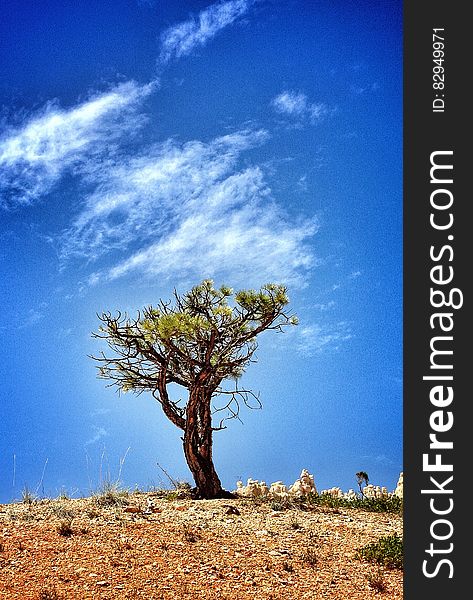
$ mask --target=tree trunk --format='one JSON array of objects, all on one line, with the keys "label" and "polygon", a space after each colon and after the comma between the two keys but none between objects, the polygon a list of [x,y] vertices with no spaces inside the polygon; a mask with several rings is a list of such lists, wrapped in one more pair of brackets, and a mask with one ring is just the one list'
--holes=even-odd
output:
[{"label": "tree trunk", "polygon": [[223,489],[219,478],[215,470],[212,459],[212,428],[210,404],[213,391],[201,386],[195,386],[189,390],[189,398],[186,411],[186,426],[184,432],[183,442],[185,458],[196,484],[198,497],[206,499],[226,497],[232,496]]}]

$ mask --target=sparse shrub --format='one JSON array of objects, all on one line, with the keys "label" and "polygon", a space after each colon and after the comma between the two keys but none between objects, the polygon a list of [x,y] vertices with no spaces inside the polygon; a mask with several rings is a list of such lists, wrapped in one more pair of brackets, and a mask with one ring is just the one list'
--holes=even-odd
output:
[{"label": "sparse shrub", "polygon": [[165,499],[169,501],[174,501],[178,499],[178,494],[177,490],[175,490],[166,492],[165,491],[164,498]]},{"label": "sparse shrub", "polygon": [[72,523],[72,519],[62,519],[59,523],[57,527],[57,530],[59,534],[65,537],[69,537],[73,534]]},{"label": "sparse shrub", "polygon": [[364,508],[366,510],[374,512],[384,512],[401,513],[403,509],[403,500],[397,496],[390,495],[376,498],[366,498],[366,497],[362,500],[360,508]]},{"label": "sparse shrub", "polygon": [[369,573],[367,577],[368,583],[371,588],[377,592],[384,593],[387,589],[387,587],[383,572],[381,568],[379,568],[375,571]]},{"label": "sparse shrub", "polygon": [[403,507],[403,500],[397,496],[391,495],[374,498],[360,497],[353,498],[337,497],[327,493],[320,494],[310,494],[304,499],[307,504],[312,507],[317,506],[336,509],[343,508],[355,508],[365,510],[371,512],[379,512],[402,513]]},{"label": "sparse shrub", "polygon": [[303,527],[302,526],[297,519],[293,518],[290,523],[290,527],[294,530],[299,530]]},{"label": "sparse shrub", "polygon": [[89,508],[88,510],[87,508],[86,514],[89,519],[92,519],[97,518],[101,516],[101,514],[97,509],[93,508]]},{"label": "sparse shrub", "polygon": [[73,510],[65,508],[64,506],[57,506],[53,507],[53,512],[56,517],[62,519],[67,519],[71,520],[75,517],[75,513]]},{"label": "sparse shrub", "polygon": [[292,509],[296,507],[296,505],[291,499],[287,498],[286,499],[272,500],[270,506],[273,511],[283,511]]},{"label": "sparse shrub", "polygon": [[365,560],[369,562],[375,562],[389,568],[403,569],[403,540],[396,532],[392,535],[381,537],[377,542],[369,544],[357,550],[356,557],[361,560]]},{"label": "sparse shrub", "polygon": [[118,484],[109,482],[105,482],[102,486],[100,490],[94,496],[95,502],[101,506],[110,506],[126,504],[129,494],[128,490],[123,490],[119,488]]},{"label": "sparse shrub", "polygon": [[190,483],[186,481],[179,481],[178,483],[177,481],[177,486],[176,490],[178,494],[178,498],[181,499],[191,499],[193,496],[193,489]]}]

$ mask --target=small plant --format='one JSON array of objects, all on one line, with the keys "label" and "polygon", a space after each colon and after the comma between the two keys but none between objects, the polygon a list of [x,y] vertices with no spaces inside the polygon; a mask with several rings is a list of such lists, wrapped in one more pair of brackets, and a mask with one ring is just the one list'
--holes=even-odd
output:
[{"label": "small plant", "polygon": [[375,562],[386,567],[401,569],[403,568],[403,539],[399,537],[397,533],[394,533],[393,535],[381,537],[377,542],[369,544],[360,549],[357,550],[356,557],[361,560],[365,560],[369,562]]},{"label": "small plant", "polygon": [[57,527],[58,532],[61,536],[68,537],[72,536],[73,532],[72,525],[72,519],[62,519],[59,523]]},{"label": "small plant", "polygon": [[25,486],[25,487],[22,491],[22,501],[24,504],[31,505],[37,500],[36,495],[31,492],[27,486]]},{"label": "small plant", "polygon": [[183,530],[183,535],[185,540],[192,543],[196,542],[199,538],[199,536],[195,529],[189,525],[188,524],[184,524],[182,528]]},{"label": "small plant", "polygon": [[318,559],[316,553],[314,549],[310,547],[309,546],[303,554],[302,553],[301,559],[308,564],[313,567],[317,565]]},{"label": "small plant", "polygon": [[101,514],[97,509],[93,508],[89,508],[88,510],[87,508],[86,514],[89,519],[93,519],[97,518],[101,516]]},{"label": "small plant", "polygon": [[186,481],[181,481],[177,482],[177,488],[176,490],[178,494],[178,498],[181,499],[191,499],[193,496],[193,489],[190,483]]},{"label": "small plant", "polygon": [[166,492],[165,493],[164,498],[169,501],[171,502],[177,500],[179,496],[177,490],[172,491]]},{"label": "small plant", "polygon": [[48,588],[41,590],[38,597],[38,600],[63,600],[63,596],[59,594],[55,588]]},{"label": "small plant", "polygon": [[292,573],[294,570],[294,568],[292,564],[287,561],[283,561],[282,566],[283,570],[284,570],[287,572]]},{"label": "small plant", "polygon": [[387,590],[387,586],[382,569],[379,566],[378,569],[368,574],[367,579],[370,587],[377,592],[383,593]]},{"label": "small plant", "polygon": [[299,530],[303,527],[302,526],[297,519],[293,518],[290,523],[290,527],[294,530]]},{"label": "small plant", "polygon": [[128,538],[122,536],[117,540],[116,545],[117,550],[121,552],[124,550],[128,550],[133,548],[133,546],[131,542]]},{"label": "small plant", "polygon": [[65,488],[62,488],[60,493],[58,497],[58,500],[69,500],[70,498],[70,497]]}]

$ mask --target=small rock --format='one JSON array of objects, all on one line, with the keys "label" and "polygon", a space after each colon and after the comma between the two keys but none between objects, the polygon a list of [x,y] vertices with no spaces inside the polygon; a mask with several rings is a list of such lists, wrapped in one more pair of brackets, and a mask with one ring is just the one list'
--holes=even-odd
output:
[{"label": "small rock", "polygon": [[138,507],[132,506],[127,506],[126,508],[125,506],[124,512],[131,513],[140,513],[141,511],[142,510]]},{"label": "small rock", "polygon": [[232,514],[239,515],[241,514],[239,510],[234,506],[230,505],[223,505],[227,508],[226,513],[228,515]]}]

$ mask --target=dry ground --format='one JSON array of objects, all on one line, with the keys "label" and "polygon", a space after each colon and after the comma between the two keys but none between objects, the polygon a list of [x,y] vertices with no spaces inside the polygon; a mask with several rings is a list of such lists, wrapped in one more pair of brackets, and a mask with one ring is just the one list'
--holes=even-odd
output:
[{"label": "dry ground", "polygon": [[0,598],[11,600],[55,600],[118,599],[174,600],[187,599],[231,600],[262,599],[398,600],[402,598],[402,570],[383,568],[358,560],[355,556],[356,549],[396,532],[402,536],[402,516],[386,513],[374,513],[351,509],[329,509],[325,508],[273,510],[270,503],[259,504],[245,499],[203,501],[159,498],[157,494],[136,492],[126,497],[109,497],[109,501],[121,501],[117,504],[99,504],[108,501],[106,497],[47,500],[0,505]]}]

